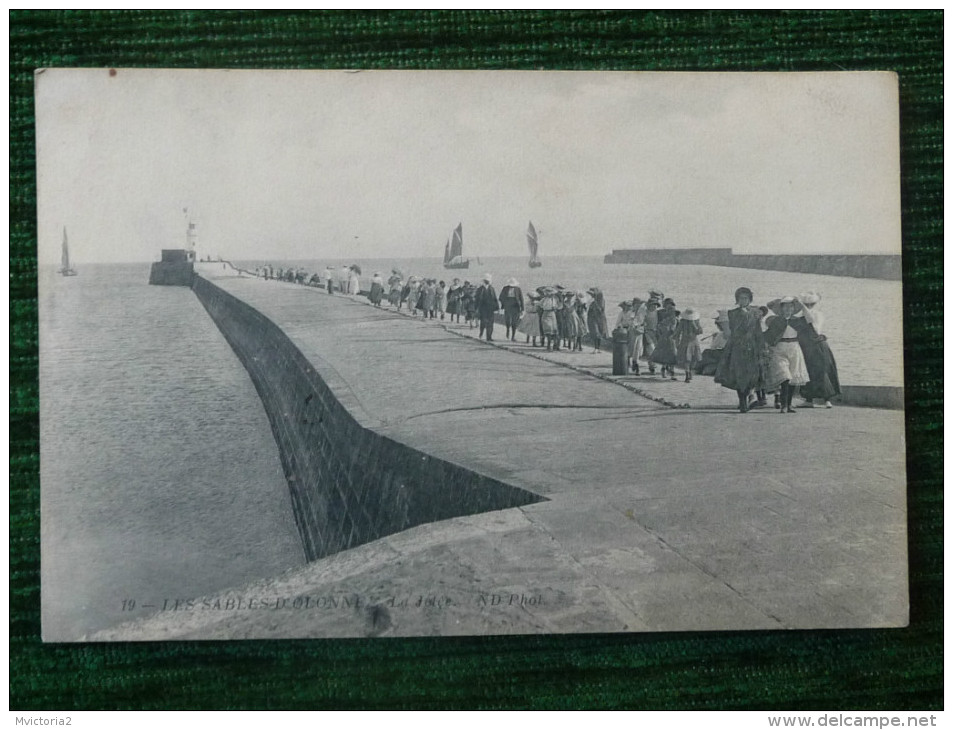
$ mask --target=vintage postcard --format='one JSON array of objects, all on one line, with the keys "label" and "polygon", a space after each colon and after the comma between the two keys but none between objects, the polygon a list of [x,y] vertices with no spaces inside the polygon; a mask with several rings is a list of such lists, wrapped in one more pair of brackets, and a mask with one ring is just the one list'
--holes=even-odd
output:
[{"label": "vintage postcard", "polygon": [[901,627],[908,622],[897,76],[889,73],[727,73],[137,70],[53,68],[36,71],[40,352],[42,627],[47,642]]}]

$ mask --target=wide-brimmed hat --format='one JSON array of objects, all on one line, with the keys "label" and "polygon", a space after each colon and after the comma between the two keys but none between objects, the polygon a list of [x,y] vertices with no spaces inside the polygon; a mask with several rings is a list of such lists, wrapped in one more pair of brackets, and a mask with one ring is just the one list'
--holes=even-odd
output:
[{"label": "wide-brimmed hat", "polygon": [[816,304],[821,300],[821,296],[818,293],[811,291],[799,294],[799,298],[802,303],[806,305],[812,305]]},{"label": "wide-brimmed hat", "polygon": [[661,301],[664,297],[663,293],[660,289],[654,288],[649,290],[649,300],[656,299]]},{"label": "wide-brimmed hat", "polygon": [[515,287],[519,287],[520,286],[518,282],[515,277],[512,277],[507,280],[507,286]]},{"label": "wide-brimmed hat", "polygon": [[632,304],[629,300],[624,300],[620,302],[617,306],[624,309],[629,308],[633,305]]},{"label": "wide-brimmed hat", "polygon": [[781,304],[790,304],[795,305],[795,312],[797,308],[794,296],[786,296],[781,298],[777,298],[767,303],[767,308],[772,312],[776,314],[780,314]]},{"label": "wide-brimmed hat", "polygon": [[482,280],[488,283],[492,283],[492,275],[489,273],[485,273],[482,278]]},{"label": "wide-brimmed hat", "polygon": [[698,321],[700,317],[699,313],[695,309],[691,307],[686,307],[681,314],[682,319],[690,321]]}]

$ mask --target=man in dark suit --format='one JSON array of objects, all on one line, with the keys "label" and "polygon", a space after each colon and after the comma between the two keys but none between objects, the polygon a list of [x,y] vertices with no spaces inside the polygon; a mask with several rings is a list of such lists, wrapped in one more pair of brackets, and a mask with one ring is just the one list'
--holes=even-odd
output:
[{"label": "man in dark suit", "polygon": [[518,282],[515,278],[510,278],[507,283],[500,292],[500,302],[504,312],[504,317],[506,328],[506,335],[511,341],[515,341],[515,335],[517,326],[524,309],[524,301],[522,292]]},{"label": "man in dark suit", "polygon": [[485,274],[481,286],[477,289],[475,300],[478,315],[480,319],[480,329],[479,336],[482,337],[485,331],[487,341],[492,341],[492,337],[495,313],[501,308],[495,291],[492,285],[492,278],[490,274]]}]

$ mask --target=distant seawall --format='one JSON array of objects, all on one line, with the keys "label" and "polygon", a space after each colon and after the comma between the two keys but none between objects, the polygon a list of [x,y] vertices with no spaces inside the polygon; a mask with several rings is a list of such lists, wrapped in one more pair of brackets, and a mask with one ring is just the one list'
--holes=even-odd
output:
[{"label": "distant seawall", "polygon": [[196,274],[192,288],[248,372],[260,396],[275,436],[291,495],[295,518],[309,561],[428,522],[538,502],[544,498],[418,451],[361,425],[335,395],[312,363],[308,361],[287,335],[260,312]]},{"label": "distant seawall", "polygon": [[683,264],[707,265],[864,278],[869,278],[900,281],[902,277],[901,255],[801,255],[733,254],[731,248],[689,248],[685,249],[616,249],[604,257],[604,264]]}]

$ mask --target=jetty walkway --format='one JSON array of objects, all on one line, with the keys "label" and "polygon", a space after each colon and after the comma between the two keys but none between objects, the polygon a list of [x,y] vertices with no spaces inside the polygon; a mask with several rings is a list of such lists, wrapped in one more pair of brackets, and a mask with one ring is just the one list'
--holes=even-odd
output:
[{"label": "jetty walkway", "polygon": [[413,448],[546,498],[538,503],[424,524],[321,559],[271,579],[224,592],[215,599],[236,609],[156,616],[101,633],[101,639],[281,637],[873,627],[907,624],[906,493],[902,411],[841,407],[780,415],[773,407],[739,415],[734,408],[735,395],[703,377],[687,383],[647,379],[622,386],[608,377],[610,354],[547,353],[517,342],[481,343],[467,326],[406,316],[352,297],[292,284],[249,278],[198,265],[199,275],[246,303],[277,325],[330,382],[331,390],[364,427]]}]

